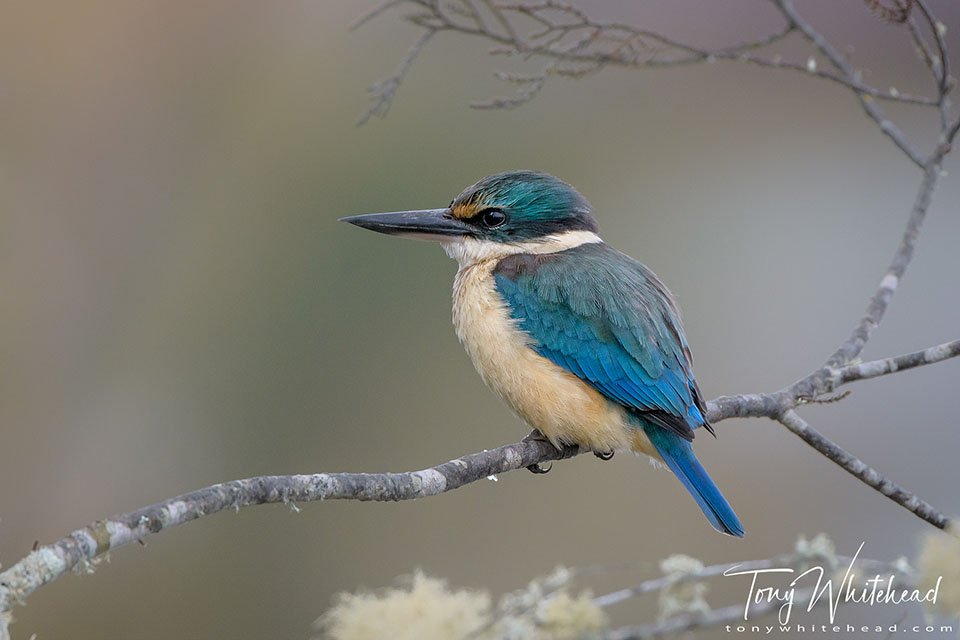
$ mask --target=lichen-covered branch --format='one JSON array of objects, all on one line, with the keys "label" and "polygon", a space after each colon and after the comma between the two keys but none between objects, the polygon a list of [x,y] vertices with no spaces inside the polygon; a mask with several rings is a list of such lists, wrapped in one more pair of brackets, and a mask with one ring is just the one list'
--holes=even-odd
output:
[{"label": "lichen-covered branch", "polygon": [[[4,638],[5,625],[12,607],[23,602],[37,588],[120,547],[142,540],[165,530],[220,511],[262,504],[283,503],[291,504],[338,499],[369,501],[399,501],[434,496],[502,473],[579,455],[581,451],[574,446],[559,450],[543,440],[527,439],[518,443],[468,455],[419,471],[400,473],[324,473],[308,475],[264,476],[222,483],[184,494],[129,513],[96,521],[51,544],[40,547],[0,574],[0,638]],[[950,521],[923,500],[893,483],[809,427],[792,408],[802,404],[802,398],[789,388],[773,393],[721,397],[708,403],[708,418],[715,423],[731,417],[766,417],[778,420],[820,452],[880,492],[937,527],[945,528]],[[911,354],[836,370],[837,385],[942,361],[960,354],[960,340]]]},{"label": "lichen-covered branch", "polygon": [[226,482],[181,495],[135,511],[96,521],[49,545],[41,546],[0,574],[0,638],[4,638],[11,607],[22,603],[33,591],[70,571],[120,547],[139,541],[165,530],[220,511],[262,504],[307,502],[340,499],[367,501],[401,501],[436,495],[488,477],[537,464],[571,457],[580,453],[576,447],[559,450],[544,441],[529,440],[461,457],[424,470],[404,473],[324,473],[308,475],[264,476]]},{"label": "lichen-covered branch", "polygon": [[[810,540],[799,538],[793,552],[770,558],[705,566],[691,558],[684,558],[686,570],[681,572],[665,572],[664,576],[648,580],[634,587],[611,592],[594,598],[593,603],[600,607],[611,606],[653,592],[659,593],[661,598],[677,585],[688,583],[703,583],[706,579],[739,574],[745,578],[753,572],[790,569],[799,574],[813,567],[820,567],[829,573],[843,567],[870,575],[886,575],[896,577],[899,587],[910,588],[917,584],[916,574],[903,558],[893,563],[859,557],[859,553],[853,557],[836,554],[833,543],[825,535],[821,534]],[[682,597],[698,593],[694,590],[679,590],[681,611],[661,617],[658,622],[620,627],[602,634],[603,640],[643,640],[730,623],[745,624],[745,603],[716,608],[712,608],[704,601],[683,601]],[[756,624],[758,619],[781,608],[783,601],[776,598],[754,600],[749,603],[749,624]],[[815,588],[798,588],[793,595],[794,602],[811,602]],[[819,598],[813,608],[825,606],[825,599]],[[669,559],[660,563],[663,570]]]},{"label": "lichen-covered branch", "polygon": [[[811,539],[798,538],[792,552],[765,559],[705,566],[694,557],[681,554],[670,555],[659,562],[660,575],[633,587],[593,597],[584,584],[592,577],[630,568],[641,563],[557,568],[549,574],[532,579],[527,585],[504,594],[492,608],[489,591],[448,587],[446,581],[418,572],[395,587],[352,594],[342,593],[314,625],[329,638],[416,636],[485,640],[552,638],[588,638],[596,640],[638,640],[720,625],[757,625],[767,614],[780,614],[764,626],[788,624],[795,611],[787,602],[805,605],[806,612],[828,608],[829,622],[846,601],[843,590],[853,590],[857,576],[885,578],[898,589],[919,590],[943,577],[932,572],[930,559],[950,554],[959,543],[944,542],[928,543],[922,550],[917,571],[902,557],[890,563],[861,557],[862,544],[852,556],[837,555],[833,542],[822,532]],[[648,595],[657,596],[657,619],[655,623],[612,628],[603,609]],[[741,583],[749,596],[735,605],[713,608],[707,597],[709,584],[718,580]],[[758,573],[778,573],[786,586],[779,596],[762,595],[769,587],[754,589]],[[827,575],[830,587],[820,582]],[[941,602],[951,599],[941,592]],[[412,607],[418,615],[408,615]]]}]

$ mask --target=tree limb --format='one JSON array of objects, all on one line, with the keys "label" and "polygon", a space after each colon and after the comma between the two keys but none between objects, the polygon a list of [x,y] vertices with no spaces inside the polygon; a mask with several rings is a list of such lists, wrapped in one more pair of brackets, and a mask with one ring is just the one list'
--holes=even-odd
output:
[{"label": "tree limb", "polygon": [[[308,475],[264,476],[221,483],[178,496],[143,508],[92,523],[51,544],[40,547],[0,574],[0,639],[4,635],[11,608],[22,603],[36,589],[75,569],[81,568],[106,553],[174,527],[220,511],[262,504],[307,502],[340,499],[367,501],[402,501],[437,495],[482,479],[537,464],[569,458],[583,453],[575,446],[559,450],[544,441],[531,439],[468,455],[419,471],[400,473],[324,473]],[[950,521],[926,502],[887,479],[812,429],[794,410],[783,406],[801,404],[799,395],[791,397],[790,387],[772,394],[758,394],[720,397],[708,404],[707,418],[714,424],[730,417],[767,417],[776,419],[834,462],[902,506],[939,528],[946,528]],[[839,384],[938,362],[960,355],[960,340],[912,354],[837,370]]]},{"label": "tree limb", "polygon": [[464,456],[424,470],[402,473],[325,473],[309,475],[263,476],[221,483],[168,499],[147,507],[94,522],[49,545],[43,545],[0,574],[0,638],[4,638],[10,609],[23,602],[37,588],[117,548],[139,541],[165,530],[229,508],[236,509],[261,504],[306,502],[339,499],[367,501],[401,501],[436,495],[491,476],[541,463],[572,457],[581,452],[575,447],[558,450],[545,441],[530,440]]}]

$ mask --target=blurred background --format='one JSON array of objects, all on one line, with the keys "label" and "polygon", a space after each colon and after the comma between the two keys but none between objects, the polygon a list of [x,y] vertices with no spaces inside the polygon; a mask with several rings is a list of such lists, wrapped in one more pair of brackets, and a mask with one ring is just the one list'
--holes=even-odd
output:
[{"label": "blurred background", "polygon": [[[454,35],[438,36],[410,72],[387,118],[356,127],[370,83],[392,73],[418,31],[390,12],[353,33],[348,26],[373,4],[340,0],[40,3],[12,0],[0,25],[0,214],[0,564],[11,566],[37,541],[50,542],[95,519],[220,481],[268,473],[412,470],[519,439],[528,430],[482,387],[450,324],[450,288],[456,265],[436,246],[378,236],[335,222],[346,214],[444,206],[467,184],[498,170],[536,167],[574,183],[592,203],[606,239],[654,269],[678,296],[705,396],[775,390],[816,368],[848,333],[889,262],[916,192],[920,174],[862,113],[849,91],[794,73],[720,63],[661,71],[609,70],[579,81],[554,79],[532,103],[512,111],[473,111],[468,103],[511,92],[493,73],[531,67],[486,55],[489,44]],[[594,579],[597,593],[657,575],[658,560],[684,552],[711,564],[789,552],[798,534],[829,533],[842,553],[888,559],[913,554],[928,525],[857,481],[770,420],[730,420],[717,425],[718,437],[698,439],[698,453],[748,529],[744,542],[715,534],[676,480],[627,455],[602,464],[590,455],[556,465],[547,477],[518,472],[426,500],[396,504],[336,503],[259,507],[207,518],[114,553],[92,576],[67,576],[37,591],[15,614],[17,638],[306,637],[337,591],[384,586],[418,567],[458,585],[503,593],[561,564],[629,563],[633,568]],[[802,411],[816,428],[950,515],[960,512],[956,467],[959,361],[856,384],[845,401]],[[865,358],[909,352],[959,337],[960,299],[956,294],[959,181],[953,156],[926,225],[915,260]],[[932,87],[904,31],[875,19],[861,3],[802,0],[796,6],[863,68],[866,82],[929,94]],[[594,17],[642,25],[709,46],[734,42],[775,29],[779,14],[758,0],[611,2],[583,2]],[[889,114],[928,149],[937,132],[935,110],[890,106]],[[652,597],[611,609],[615,623],[651,621],[656,607]],[[955,53],[960,52],[960,4],[934,1]],[[716,606],[743,602],[749,581],[730,578],[708,596]],[[891,624],[904,612],[896,607],[869,611],[870,621]],[[791,40],[774,51],[806,60],[804,44]]]}]

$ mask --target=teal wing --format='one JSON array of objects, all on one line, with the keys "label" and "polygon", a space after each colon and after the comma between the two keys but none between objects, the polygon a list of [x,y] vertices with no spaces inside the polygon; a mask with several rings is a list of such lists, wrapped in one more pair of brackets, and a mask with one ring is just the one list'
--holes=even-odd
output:
[{"label": "teal wing", "polygon": [[591,243],[553,254],[522,254],[506,257],[494,270],[495,284],[519,327],[529,335],[536,352],[593,386],[604,396],[685,439],[692,441],[695,427],[704,426],[712,432],[706,419],[704,402],[691,371],[691,358],[676,308],[666,288],[651,271],[638,262],[603,243]]},{"label": "teal wing", "polygon": [[705,417],[705,405],[691,370],[691,358],[676,308],[668,291],[652,272],[629,257],[599,242],[552,254],[520,254],[503,259],[494,270],[495,283],[518,327],[527,333],[536,352],[591,385],[609,399],[622,405],[633,415],[662,458],[699,505],[709,522],[720,532],[740,537],[745,533],[736,514],[693,453],[690,441],[699,425],[713,432]]}]

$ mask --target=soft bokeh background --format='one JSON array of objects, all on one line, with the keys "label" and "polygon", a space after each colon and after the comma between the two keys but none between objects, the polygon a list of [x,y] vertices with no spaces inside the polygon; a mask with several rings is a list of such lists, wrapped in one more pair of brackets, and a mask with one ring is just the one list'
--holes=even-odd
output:
[{"label": "soft bokeh background", "polygon": [[[580,81],[554,80],[533,103],[513,111],[471,111],[468,102],[508,92],[491,73],[516,63],[486,57],[487,43],[451,36],[437,38],[411,72],[387,118],[356,128],[368,84],[392,71],[416,32],[392,13],[353,33],[348,25],[371,4],[341,0],[39,3],[16,0],[6,5],[0,29],[0,425],[0,561],[4,565],[90,521],[225,479],[292,472],[411,470],[517,439],[526,430],[481,384],[450,327],[449,290],[455,267],[436,246],[381,237],[335,222],[347,214],[445,205],[465,185],[495,170],[538,167],[574,183],[592,202],[607,239],[655,269],[679,297],[705,395],[778,389],[817,366],[846,335],[886,267],[913,199],[920,173],[867,121],[849,92],[799,75],[720,63],[661,72],[609,71]],[[340,590],[386,585],[417,567],[465,586],[507,591],[560,564],[633,563],[634,569],[595,580],[598,592],[654,576],[658,559],[679,551],[716,563],[788,551],[798,533],[827,532],[847,554],[865,539],[869,557],[912,556],[927,525],[856,481],[773,422],[754,420],[723,422],[717,439],[697,439],[699,455],[739,512],[748,532],[744,542],[716,535],[675,480],[626,455],[604,464],[589,456],[557,465],[549,476],[514,473],[429,500],[398,504],[333,503],[251,509],[217,515],[117,552],[90,577],[66,577],[40,590],[16,613],[19,638],[309,637],[312,621]],[[956,467],[959,361],[859,384],[843,403],[803,410],[818,429],[950,514],[960,512]],[[923,234],[918,255],[866,357],[893,355],[957,338],[960,310],[956,289],[959,186],[953,157]],[[815,0],[797,6],[840,45],[853,45],[853,59],[877,86],[929,92],[928,80],[901,32],[872,18],[861,4]],[[743,39],[776,26],[778,15],[764,2],[661,2],[590,2],[590,11],[713,45]],[[931,142],[935,112],[890,107],[907,132]],[[652,620],[653,598],[622,605],[611,612],[619,623]],[[955,51],[960,51],[960,6],[936,1]],[[711,592],[716,605],[743,601],[748,582],[731,579]],[[870,622],[893,623],[901,608],[868,611]],[[793,42],[777,49],[786,54],[805,50]]]}]

